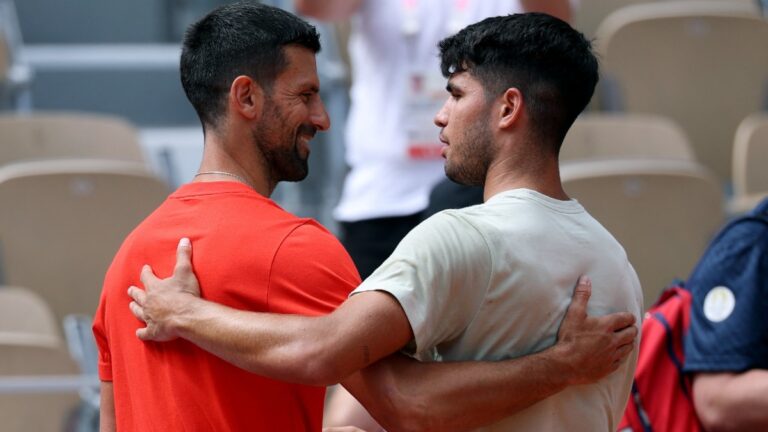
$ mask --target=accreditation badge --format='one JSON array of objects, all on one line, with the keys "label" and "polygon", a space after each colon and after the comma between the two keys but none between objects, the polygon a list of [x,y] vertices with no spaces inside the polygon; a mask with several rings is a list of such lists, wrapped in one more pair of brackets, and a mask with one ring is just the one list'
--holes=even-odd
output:
[{"label": "accreditation badge", "polygon": [[403,116],[408,141],[407,148],[408,158],[417,160],[440,159],[442,145],[439,140],[439,129],[434,123],[434,117],[441,108],[447,97],[445,89],[446,80],[440,73],[411,73],[409,87]]}]

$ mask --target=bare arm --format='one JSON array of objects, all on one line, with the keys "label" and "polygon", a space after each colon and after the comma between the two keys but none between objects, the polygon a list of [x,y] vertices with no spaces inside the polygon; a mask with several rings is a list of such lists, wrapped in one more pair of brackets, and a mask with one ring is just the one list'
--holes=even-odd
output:
[{"label": "bare arm", "polygon": [[362,0],[294,0],[295,11],[299,14],[326,21],[341,21],[349,18],[355,13],[362,3]]},{"label": "bare arm", "polygon": [[723,431],[755,431],[768,429],[768,370],[756,369],[741,373],[700,373],[694,376],[693,388],[694,404],[700,420],[705,430],[710,432]]},{"label": "bare arm", "polygon": [[572,18],[571,0],[521,0],[521,4],[526,12],[543,12],[561,19],[566,22],[570,22]]},{"label": "bare arm", "polygon": [[[146,267],[141,274],[147,291],[132,287],[129,292],[135,301],[130,305],[134,314],[148,324],[136,333],[142,340],[166,340],[180,336],[245,369],[282,380],[318,385],[338,382],[356,371],[401,348],[413,337],[406,315],[395,299],[382,292],[367,292],[355,295],[332,314],[316,318],[237,311],[190,295],[199,292],[191,266],[189,245],[180,245],[174,277],[160,281]],[[463,429],[505,417],[573,384],[591,382],[614,370],[630,351],[636,334],[633,316],[627,312],[603,317],[587,317],[586,306],[590,293],[589,284],[581,284],[576,291],[573,303],[559,332],[559,342],[555,347],[528,357],[499,363],[485,362],[422,364],[400,357],[391,357],[344,382],[378,420],[393,429],[413,427],[428,428],[441,425],[438,430]]]},{"label": "bare arm", "polygon": [[590,285],[580,283],[575,290],[573,300],[559,331],[557,344],[542,352],[512,360],[491,362],[422,363],[401,355],[390,356],[344,381],[344,385],[387,430],[422,430],[461,431],[489,424],[509,416],[561,391],[568,386],[593,382],[615,370],[632,350],[637,332],[632,314],[618,314],[601,317],[588,317],[585,309],[590,295]]},{"label": "bare arm", "polygon": [[173,278],[162,280],[156,278],[148,266],[143,269],[141,279],[147,291],[131,286],[129,293],[133,299],[130,310],[148,326],[137,331],[137,336],[143,340],[162,341],[182,337],[229,362],[249,371],[281,380],[312,385],[328,385],[337,383],[351,374],[400,349],[413,337],[407,317],[396,300],[389,295],[381,292],[361,293],[349,299],[331,314],[319,317],[248,312],[237,310],[199,298],[198,282],[193,272],[191,261],[191,244],[179,244]]},{"label": "bare arm", "polygon": [[115,432],[116,430],[114,403],[113,386],[111,382],[102,381],[100,389],[100,401],[99,432]]}]

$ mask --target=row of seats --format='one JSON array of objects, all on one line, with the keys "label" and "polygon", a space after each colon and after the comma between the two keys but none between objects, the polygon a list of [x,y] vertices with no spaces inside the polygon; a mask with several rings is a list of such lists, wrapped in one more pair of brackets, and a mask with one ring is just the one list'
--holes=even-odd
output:
[{"label": "row of seats", "polygon": [[0,296],[0,396],[0,410],[4,431],[49,430],[93,430],[98,404],[95,345],[90,329],[92,316],[97,306],[105,271],[124,237],[166,197],[169,191],[166,184],[150,172],[143,156],[136,129],[124,120],[106,116],[66,113],[37,113],[30,115],[0,115],[0,273]]},{"label": "row of seats", "polygon": [[[580,0],[577,7],[574,10],[574,27],[585,34],[589,38],[594,38],[600,25],[609,15],[617,10],[633,5],[666,2],[671,0]],[[739,10],[755,14],[761,13],[760,7],[757,0],[720,0],[720,4],[727,2],[727,7],[732,10]],[[683,0],[687,2],[696,1],[698,0]]]},{"label": "row of seats", "polygon": [[16,116],[0,116],[0,204],[0,283],[31,288],[42,295],[52,307],[59,323],[66,315],[75,313],[92,314],[97,305],[104,274],[114,254],[126,235],[166,197],[169,191],[165,183],[150,172],[144,161],[135,129],[123,120],[104,116],[65,114],[37,114]]},{"label": "row of seats", "polygon": [[[33,288],[50,302],[59,321],[71,313],[91,314],[95,310],[105,269],[123,237],[169,193],[165,185],[148,172],[140,160],[140,150],[126,149],[135,135],[125,123],[108,117],[44,114],[32,116],[0,117],[0,127],[4,132],[0,141],[0,173],[0,203],[13,203],[0,216],[0,236],[2,251],[0,270],[3,283]],[[671,120],[650,114],[607,114],[585,114],[577,120],[565,140],[562,151],[563,180],[569,193],[586,204],[592,213],[612,231],[626,247],[648,290],[648,302],[656,298],[656,292],[675,277],[684,278],[724,215],[721,183],[699,165],[686,133]],[[738,129],[734,146],[734,210],[745,210],[754,201],[768,193],[768,178],[763,168],[768,150],[768,115],[757,115],[747,118]],[[690,181],[692,177],[708,191],[701,200],[681,189],[664,185]],[[680,232],[680,238],[669,245],[672,231]],[[92,141],[112,144],[96,146]],[[671,198],[655,199],[666,194]]]},{"label": "row of seats", "polygon": [[599,109],[662,115],[678,123],[689,137],[697,159],[715,173],[722,182],[731,181],[731,142],[739,122],[752,113],[767,109],[768,95],[768,21],[760,15],[756,3],[747,6],[737,1],[662,1],[631,5],[614,11],[603,20],[596,32],[596,48],[600,55],[602,76],[599,96],[596,100]]},{"label": "row of seats", "polygon": [[[637,113],[585,113],[577,119],[565,139],[560,156],[561,162],[566,163],[579,160],[640,158],[684,160],[700,162],[685,131],[673,121],[663,116]],[[723,146],[731,154],[732,182],[723,182],[717,178],[718,184],[732,184],[733,190],[727,206],[727,214],[738,214],[746,212],[768,194],[768,170],[764,169],[768,161],[768,111],[749,115],[739,123],[734,136],[727,141],[732,144]]]}]

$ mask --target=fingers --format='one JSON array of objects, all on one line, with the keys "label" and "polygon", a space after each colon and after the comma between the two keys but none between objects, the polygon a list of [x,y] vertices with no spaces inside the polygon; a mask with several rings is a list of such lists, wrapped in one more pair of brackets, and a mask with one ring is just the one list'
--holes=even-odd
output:
[{"label": "fingers", "polygon": [[633,345],[637,337],[638,333],[638,329],[634,326],[630,326],[623,329],[614,333],[615,343],[619,346],[628,344]]},{"label": "fingers", "polygon": [[134,301],[140,305],[144,305],[146,300],[146,295],[145,291],[135,286],[131,286],[128,290],[128,294],[132,299]]},{"label": "fingers", "polygon": [[158,281],[158,279],[153,272],[152,268],[148,265],[144,265],[141,270],[140,279],[145,288],[149,285]]},{"label": "fingers", "polygon": [[136,335],[140,340],[145,341],[151,341],[152,339],[150,334],[148,328],[144,327],[146,328],[140,328],[136,330]]},{"label": "fingers", "polygon": [[616,355],[618,360],[621,361],[625,360],[628,355],[633,351],[634,347],[632,344],[627,344],[620,347],[616,350]]},{"label": "fingers", "polygon": [[565,319],[567,320],[571,317],[584,317],[586,314],[587,304],[591,294],[591,279],[587,276],[581,276],[574,291],[571,302],[566,313]]},{"label": "fingers", "polygon": [[129,308],[131,312],[136,318],[145,323],[146,323],[145,315],[144,312],[143,308],[134,301],[129,304]]},{"label": "fingers", "polygon": [[636,320],[635,316],[628,312],[618,312],[620,313],[615,313],[601,317],[601,320],[605,321],[606,327],[614,331],[619,331],[626,328],[630,327],[634,327]]},{"label": "fingers", "polygon": [[182,238],[177,246],[176,263],[174,270],[174,276],[178,277],[192,273],[192,265],[191,260],[192,250],[191,241],[187,238]]}]

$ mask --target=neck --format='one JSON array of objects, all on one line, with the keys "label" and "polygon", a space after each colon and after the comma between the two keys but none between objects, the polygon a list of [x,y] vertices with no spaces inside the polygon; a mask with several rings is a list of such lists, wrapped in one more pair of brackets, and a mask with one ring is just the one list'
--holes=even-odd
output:
[{"label": "neck", "polygon": [[531,160],[529,152],[527,158],[509,156],[502,158],[498,158],[492,162],[487,173],[484,188],[484,201],[501,192],[508,190],[523,188],[530,189],[559,200],[566,200],[570,199],[563,189],[560,177],[558,159],[554,156],[543,157],[538,160]]},{"label": "neck", "polygon": [[206,131],[204,148],[202,161],[198,173],[208,173],[194,178],[193,182],[230,181],[240,182],[247,185],[263,196],[269,197],[276,185],[271,182],[269,173],[264,169],[261,155],[250,149],[256,146],[245,146],[241,144],[250,137],[222,136],[212,131]]}]

